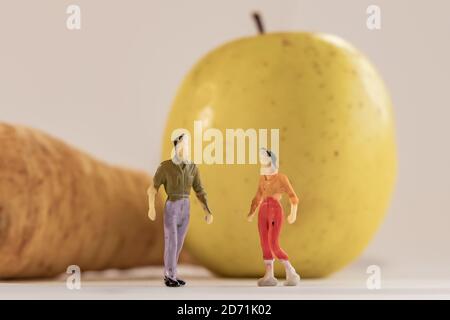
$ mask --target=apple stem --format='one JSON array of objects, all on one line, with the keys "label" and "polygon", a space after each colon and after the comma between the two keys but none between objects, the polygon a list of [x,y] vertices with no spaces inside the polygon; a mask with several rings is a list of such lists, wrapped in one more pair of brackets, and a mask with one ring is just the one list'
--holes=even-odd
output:
[{"label": "apple stem", "polygon": [[260,14],[258,12],[254,12],[252,15],[256,25],[257,29],[260,35],[265,33],[264,27]]}]

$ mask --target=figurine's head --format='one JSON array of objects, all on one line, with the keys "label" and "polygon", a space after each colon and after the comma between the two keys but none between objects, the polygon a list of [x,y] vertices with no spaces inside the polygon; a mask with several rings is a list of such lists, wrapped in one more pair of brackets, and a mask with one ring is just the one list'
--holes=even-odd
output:
[{"label": "figurine's head", "polygon": [[184,133],[179,136],[173,140],[173,141],[175,152],[174,156],[172,160],[175,162],[177,161],[179,162],[187,160],[189,153],[189,145],[186,137]]},{"label": "figurine's head", "polygon": [[277,158],[274,152],[265,148],[260,148],[260,152],[261,174],[273,174],[277,173],[278,169],[277,162]]}]

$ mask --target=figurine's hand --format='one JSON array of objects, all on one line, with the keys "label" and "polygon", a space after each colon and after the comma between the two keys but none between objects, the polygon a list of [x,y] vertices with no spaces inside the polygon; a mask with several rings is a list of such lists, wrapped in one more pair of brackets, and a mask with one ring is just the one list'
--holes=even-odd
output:
[{"label": "figurine's hand", "polygon": [[252,222],[253,218],[255,214],[255,212],[250,212],[247,217],[248,222]]},{"label": "figurine's hand", "polygon": [[293,224],[296,220],[297,214],[297,205],[291,205],[291,210],[290,214],[287,219],[287,220],[289,224]]},{"label": "figurine's hand", "polygon": [[289,224],[293,224],[296,220],[296,215],[294,215],[290,214],[287,219]]},{"label": "figurine's hand", "polygon": [[211,224],[213,221],[213,215],[211,213],[207,213],[205,216],[205,220],[207,224]]},{"label": "figurine's hand", "polygon": [[155,221],[156,217],[156,212],[154,206],[153,207],[149,207],[148,216],[151,221]]},{"label": "figurine's hand", "polygon": [[150,186],[147,191],[148,197],[149,208],[148,211],[148,216],[151,221],[155,221],[156,217],[155,202],[155,195],[156,191],[153,186]]}]

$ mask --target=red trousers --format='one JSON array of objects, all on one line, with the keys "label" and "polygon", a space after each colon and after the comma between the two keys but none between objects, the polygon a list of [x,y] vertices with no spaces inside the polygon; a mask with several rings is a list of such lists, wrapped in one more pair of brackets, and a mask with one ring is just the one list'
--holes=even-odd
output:
[{"label": "red trousers", "polygon": [[274,255],[281,260],[288,260],[288,255],[280,248],[279,241],[279,237],[283,220],[283,210],[278,200],[271,197],[266,197],[263,201],[260,206],[258,217],[258,225],[261,245],[262,247],[264,260],[272,260]]}]

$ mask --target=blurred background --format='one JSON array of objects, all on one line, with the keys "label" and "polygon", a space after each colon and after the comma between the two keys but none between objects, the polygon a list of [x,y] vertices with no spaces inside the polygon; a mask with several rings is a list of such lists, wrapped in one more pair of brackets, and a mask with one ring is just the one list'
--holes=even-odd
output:
[{"label": "blurred background", "polygon": [[[144,169],[149,173],[154,171],[161,158],[161,138],[171,102],[182,79],[194,63],[210,50],[230,40],[257,33],[249,13],[258,9],[263,15],[267,31],[300,30],[332,33],[349,41],[366,54],[378,68],[390,90],[396,119],[399,156],[399,175],[391,207],[383,225],[359,261],[366,265],[377,264],[385,271],[413,279],[424,277],[450,277],[450,200],[450,153],[448,139],[450,135],[448,89],[450,81],[449,2],[445,0],[424,1],[388,0],[284,0],[280,1],[260,0],[224,1],[196,0],[185,1],[165,0],[95,0],[42,0],[36,1],[0,0],[0,121],[24,124],[42,129],[108,162]],[[66,27],[66,9],[71,3],[81,7],[81,30],[70,31]],[[381,30],[369,30],[366,26],[366,9],[371,3],[381,7]]]}]

